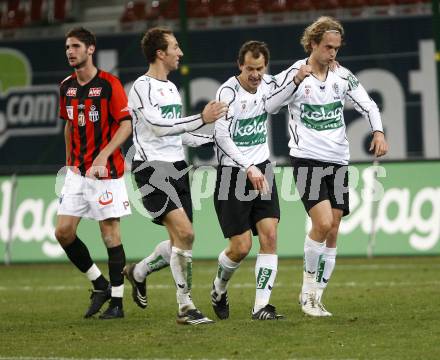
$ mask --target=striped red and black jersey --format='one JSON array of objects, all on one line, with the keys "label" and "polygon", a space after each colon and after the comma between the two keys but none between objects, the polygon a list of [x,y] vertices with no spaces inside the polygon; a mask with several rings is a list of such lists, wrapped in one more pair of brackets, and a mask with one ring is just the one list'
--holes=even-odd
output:
[{"label": "striped red and black jersey", "polygon": [[[68,157],[68,166],[76,167],[80,172],[84,176],[100,152],[111,140],[118,129],[121,121],[131,119],[128,109],[128,101],[125,92],[119,79],[111,74],[98,69],[97,75],[89,82],[82,86],[78,83],[75,72],[60,84],[60,117],[67,121],[71,121],[70,145],[70,153]],[[124,175],[124,160],[121,149],[119,147],[108,159],[107,166],[108,174],[107,178],[118,178]]]}]

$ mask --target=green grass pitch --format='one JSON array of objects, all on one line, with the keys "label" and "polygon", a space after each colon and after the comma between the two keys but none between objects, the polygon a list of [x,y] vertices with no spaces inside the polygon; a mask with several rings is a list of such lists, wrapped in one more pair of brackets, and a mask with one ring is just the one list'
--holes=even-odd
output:
[{"label": "green grass pitch", "polygon": [[[407,257],[403,258],[377,258],[372,260],[340,258],[323,300],[333,317],[316,319],[305,317],[297,304],[297,300],[302,272],[302,260],[280,260],[279,270],[271,301],[287,319],[278,321],[251,321],[250,312],[254,299],[254,259],[246,260],[231,281],[229,289],[231,312],[230,319],[203,326],[183,326],[175,324],[176,306],[175,291],[169,267],[148,277],[149,304],[147,310],[138,309],[131,299],[131,286],[126,282],[125,303],[125,319],[106,321],[81,318],[88,305],[88,281],[70,264],[0,266],[0,359],[127,359],[388,359],[440,359],[440,257]],[[207,316],[215,318],[210,303],[211,282],[216,271],[216,262],[196,260],[193,269],[193,296],[195,303]],[[100,264],[101,269],[106,271],[106,264]]]}]

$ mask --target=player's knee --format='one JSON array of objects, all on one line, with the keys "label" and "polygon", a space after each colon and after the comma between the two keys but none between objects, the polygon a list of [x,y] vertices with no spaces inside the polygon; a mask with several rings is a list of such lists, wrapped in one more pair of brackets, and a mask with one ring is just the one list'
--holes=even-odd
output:
[{"label": "player's knee", "polygon": [[242,242],[238,244],[237,245],[235,248],[236,256],[241,259],[245,258],[249,253],[251,249],[252,244],[247,242]]},{"label": "player's knee", "polygon": [[178,236],[182,242],[186,244],[187,245],[192,245],[194,241],[194,233],[193,229],[189,228],[185,228],[178,231]]},{"label": "player's knee", "polygon": [[330,232],[333,224],[332,219],[320,219],[315,225],[318,231],[322,234],[326,234]]},{"label": "player's knee", "polygon": [[276,249],[277,233],[275,229],[268,231],[261,235],[260,236],[260,247],[262,252],[265,253],[275,253]]},{"label": "player's knee", "polygon": [[68,225],[62,225],[57,227],[55,230],[55,237],[62,247],[64,247],[72,243],[75,238],[76,234],[74,228]]}]

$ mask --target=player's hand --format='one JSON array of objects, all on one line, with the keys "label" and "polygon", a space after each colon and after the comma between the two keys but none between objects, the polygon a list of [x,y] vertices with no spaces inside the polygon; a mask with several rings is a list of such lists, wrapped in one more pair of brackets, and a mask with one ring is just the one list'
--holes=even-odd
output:
[{"label": "player's hand", "polygon": [[269,193],[269,185],[264,175],[255,165],[251,165],[247,170],[247,176],[250,181],[252,184],[254,189],[258,191],[263,195],[265,195]]},{"label": "player's hand", "polygon": [[371,152],[373,152],[376,157],[380,157],[384,155],[388,152],[388,148],[389,148],[384,135],[383,133],[379,131],[375,131],[373,135],[373,137],[369,150]]},{"label": "player's hand", "polygon": [[107,164],[108,157],[104,154],[100,153],[95,159],[86,174],[86,176],[95,179],[104,178],[108,177],[108,171],[106,166]]},{"label": "player's hand", "polygon": [[228,110],[228,107],[226,103],[213,100],[212,99],[205,107],[202,113],[202,118],[204,123],[206,124],[211,123],[224,116],[225,116]]},{"label": "player's hand", "polygon": [[295,75],[293,79],[294,83],[297,85],[299,85],[306,77],[311,75],[312,71],[312,69],[310,65],[302,65],[299,70]]}]

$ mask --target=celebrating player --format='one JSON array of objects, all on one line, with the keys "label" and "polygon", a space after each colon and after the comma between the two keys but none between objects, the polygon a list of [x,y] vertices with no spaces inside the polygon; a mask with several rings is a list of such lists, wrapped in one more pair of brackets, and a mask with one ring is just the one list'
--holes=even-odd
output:
[{"label": "celebrating player", "polygon": [[[100,315],[100,319],[124,318],[122,302],[124,286],[122,273],[125,263],[125,255],[120,235],[120,218],[131,213],[123,176],[124,172],[124,160],[120,147],[131,134],[131,117],[128,111],[127,97],[119,80],[112,75],[96,68],[93,63],[96,41],[95,36],[89,31],[83,28],[74,28],[66,34],[66,54],[69,65],[74,68],[74,73],[62,82],[60,88],[60,116],[65,122],[66,163],[69,167],[60,199],[55,236],[71,261],[93,284],[90,306],[85,314],[86,319],[96,314],[107,300],[111,299],[108,309]],[[92,260],[87,247],[78,237],[76,231],[82,217],[98,220],[103,241],[107,247],[110,284]]]},{"label": "celebrating player", "polygon": [[228,114],[215,124],[215,137],[218,161],[217,178],[214,196],[214,202],[219,222],[225,238],[229,238],[229,246],[218,256],[218,271],[213,283],[211,298],[214,311],[221,320],[229,317],[229,303],[227,291],[227,285],[230,279],[252,247],[252,234],[259,236],[260,250],[255,264],[256,292],[255,302],[252,312],[252,320],[276,320],[284,316],[277,314],[275,307],[268,303],[277,273],[278,259],[276,253],[277,227],[280,216],[280,212],[276,185],[272,165],[269,160],[269,148],[267,142],[267,113],[264,107],[265,98],[277,84],[273,78],[265,74],[269,58],[269,51],[265,43],[257,41],[248,41],[241,47],[238,57],[240,75],[229,78],[217,91],[217,100],[229,103]]},{"label": "celebrating player", "polygon": [[152,28],[146,32],[142,40],[142,49],[149,66],[147,73],[136,80],[129,94],[129,105],[134,121],[133,139],[136,149],[133,164],[135,179],[143,197],[143,204],[152,216],[156,224],[165,225],[171,239],[159,244],[151,255],[139,263],[125,268],[125,273],[133,287],[133,299],[140,307],[145,308],[147,304],[146,291],[146,276],[153,271],[169,265],[177,288],[177,301],[179,308],[176,323],[196,325],[213,322],[196,309],[191,297],[192,259],[192,248],[194,237],[192,222],[192,206],[187,165],[185,161],[182,143],[192,145],[201,145],[212,141],[212,137],[190,132],[214,121],[225,114],[227,109],[226,104],[212,101],[206,105],[202,113],[182,118],[181,114],[182,102],[176,86],[167,79],[169,73],[177,69],[183,54],[175,37],[171,31],[161,28]]},{"label": "celebrating player", "polygon": [[341,66],[333,68],[328,67],[335,59],[343,41],[344,29],[339,22],[329,17],[321,17],[305,29],[301,42],[309,57],[298,61],[284,72],[292,80],[273,92],[267,99],[266,108],[269,112],[277,111],[287,103],[289,111],[290,153],[296,184],[305,208],[312,221],[312,228],[306,236],[304,246],[304,269],[302,290],[300,296],[302,311],[311,316],[331,316],[322,303],[321,298],[335,266],[337,236],[341,218],[349,213],[348,178],[349,147],[343,113],[344,104],[347,99],[368,120],[372,134],[370,150],[377,157],[387,154],[388,146],[384,136],[380,114],[377,106],[354,75],[347,69]]}]

